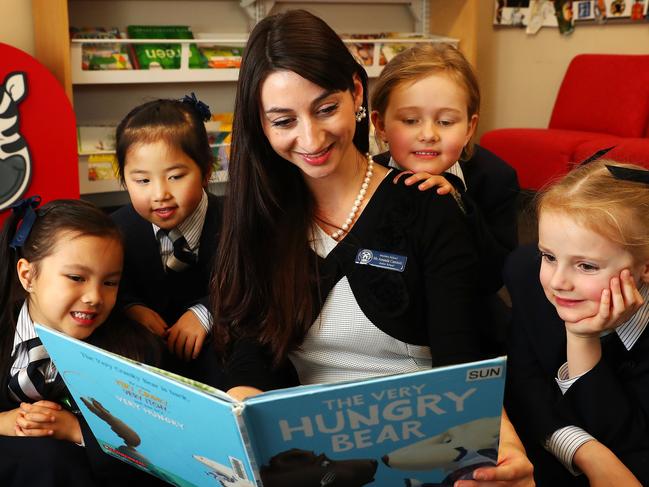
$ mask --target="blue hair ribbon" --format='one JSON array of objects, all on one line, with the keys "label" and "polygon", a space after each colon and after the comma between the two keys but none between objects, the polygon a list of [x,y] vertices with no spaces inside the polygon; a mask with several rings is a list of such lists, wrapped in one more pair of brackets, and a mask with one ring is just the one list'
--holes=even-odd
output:
[{"label": "blue hair ribbon", "polygon": [[35,195],[28,198],[22,199],[9,206],[18,219],[21,219],[20,223],[12,240],[9,245],[15,250],[22,247],[26,241],[30,233],[37,216],[35,210],[41,202],[41,198],[39,195]]},{"label": "blue hair ribbon", "polygon": [[180,100],[182,103],[186,103],[192,106],[200,116],[204,122],[211,120],[211,113],[208,105],[198,99],[193,91],[190,95],[186,95]]}]

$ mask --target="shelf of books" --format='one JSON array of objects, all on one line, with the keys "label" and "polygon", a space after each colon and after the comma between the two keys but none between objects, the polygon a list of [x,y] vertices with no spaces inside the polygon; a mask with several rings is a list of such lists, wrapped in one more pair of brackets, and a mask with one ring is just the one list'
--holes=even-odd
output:
[{"label": "shelf of books", "polygon": [[[133,39],[116,38],[120,33],[115,29],[107,29],[103,32],[116,37],[85,38],[99,32],[73,33],[71,45],[72,82],[77,85],[86,84],[101,84],[203,82],[237,81],[245,38],[234,36],[226,38],[213,37],[193,39],[161,38]],[[342,38],[358,61],[366,68],[369,78],[378,76],[383,67],[395,54],[418,43],[442,42],[457,45],[458,39],[441,36],[428,36],[410,33],[382,33],[378,34],[341,34]],[[156,26],[177,29],[181,26]],[[130,38],[135,31],[129,26]],[[161,32],[169,35],[170,30]]]}]

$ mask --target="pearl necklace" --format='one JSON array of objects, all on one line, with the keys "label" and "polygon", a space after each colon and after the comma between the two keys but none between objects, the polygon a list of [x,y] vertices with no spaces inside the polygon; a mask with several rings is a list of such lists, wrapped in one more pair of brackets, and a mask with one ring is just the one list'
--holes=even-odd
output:
[{"label": "pearl necklace", "polygon": [[349,230],[356,217],[367,191],[373,172],[373,167],[374,163],[371,155],[367,153],[368,164],[364,179],[359,192],[349,213],[347,218],[340,229],[329,235],[335,240],[337,240]]}]

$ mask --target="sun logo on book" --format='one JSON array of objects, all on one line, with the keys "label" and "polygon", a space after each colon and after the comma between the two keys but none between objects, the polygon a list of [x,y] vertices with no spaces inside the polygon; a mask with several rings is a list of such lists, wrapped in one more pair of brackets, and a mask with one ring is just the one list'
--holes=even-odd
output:
[{"label": "sun logo on book", "polygon": [[14,72],[7,75],[0,88],[0,210],[6,208],[23,195],[30,182],[31,174],[31,163],[29,149],[26,142],[19,132],[19,120],[18,103],[23,100],[27,92],[25,72]]}]

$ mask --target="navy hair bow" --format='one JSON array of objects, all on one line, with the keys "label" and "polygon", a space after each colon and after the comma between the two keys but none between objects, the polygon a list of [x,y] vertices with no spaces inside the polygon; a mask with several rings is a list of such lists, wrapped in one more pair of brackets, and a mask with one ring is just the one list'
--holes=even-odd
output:
[{"label": "navy hair bow", "polygon": [[595,161],[599,159],[610,151],[616,147],[617,146],[610,146],[612,147],[605,148],[598,151],[586,159],[577,164],[577,166],[583,166]]},{"label": "navy hair bow", "polygon": [[624,180],[628,181],[641,183],[649,185],[649,170],[636,169],[611,165],[606,165],[606,167],[613,177],[619,180]]},{"label": "navy hair bow", "polygon": [[198,99],[193,91],[190,95],[186,95],[180,100],[182,103],[186,103],[192,106],[197,112],[200,116],[203,121],[209,121],[211,118],[211,113],[208,105]]},{"label": "navy hair bow", "polygon": [[27,239],[30,233],[37,216],[35,210],[41,202],[41,198],[38,194],[34,196],[20,200],[9,206],[18,219],[22,219],[9,246],[15,250],[22,247]]}]

